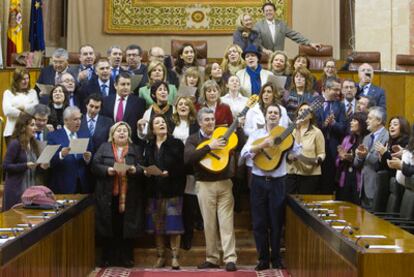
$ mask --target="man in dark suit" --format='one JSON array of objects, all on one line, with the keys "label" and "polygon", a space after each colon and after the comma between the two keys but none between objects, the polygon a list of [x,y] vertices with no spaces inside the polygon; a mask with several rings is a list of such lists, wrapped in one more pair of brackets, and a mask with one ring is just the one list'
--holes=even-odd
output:
[{"label": "man in dark suit", "polygon": [[374,72],[373,68],[370,64],[364,63],[358,68],[358,72],[359,82],[358,86],[357,99],[361,96],[369,96],[375,100],[377,106],[381,106],[386,110],[386,98],[384,89],[383,89],[372,84],[372,81],[374,76]]},{"label": "man in dark suit", "polygon": [[123,55],[122,49],[118,46],[111,46],[107,51],[107,55],[111,68],[111,79],[114,81],[116,77],[120,72],[124,71],[122,67],[121,66]]},{"label": "man in dark suit", "polygon": [[59,149],[51,160],[50,164],[51,172],[49,180],[49,185],[53,192],[57,194],[90,193],[91,189],[86,177],[86,166],[90,163],[92,155],[91,152],[92,146],[89,140],[88,150],[82,154],[70,154],[70,148],[68,147],[71,139],[84,138],[88,138],[89,134],[86,132],[80,130],[81,120],[82,115],[78,107],[67,107],[63,113],[64,123],[64,127],[48,134],[48,145],[61,145]]},{"label": "man in dark suit", "polygon": [[50,116],[50,108],[47,106],[43,104],[37,104],[37,105],[33,107],[31,111],[28,112],[33,116],[35,120],[36,130],[35,139],[42,142],[47,142],[47,137],[49,132],[54,130],[52,125],[47,125],[49,114]]},{"label": "man in dark suit", "polygon": [[132,139],[134,143],[140,143],[137,134],[137,121],[142,118],[145,111],[145,100],[136,96],[131,94],[131,76],[127,72],[122,72],[116,77],[115,84],[116,94],[112,94],[107,97],[103,98],[103,108],[101,114],[111,118],[116,122],[121,121],[125,121],[130,125],[132,132]]},{"label": "man in dark suit", "polygon": [[100,94],[103,98],[109,95],[116,94],[116,91],[114,86],[114,82],[111,78],[111,69],[109,61],[104,57],[97,62],[95,66],[95,70],[97,75],[92,77],[92,78],[81,86],[80,91],[85,100],[89,95],[94,94]]},{"label": "man in dark suit", "polygon": [[92,153],[96,153],[101,144],[108,141],[109,130],[113,124],[113,120],[111,118],[98,114],[101,110],[102,106],[102,97],[98,94],[92,94],[88,96],[85,102],[86,106],[86,113],[82,120],[80,129],[89,133],[89,136],[92,141],[93,146]]},{"label": "man in dark suit", "polygon": [[334,184],[336,168],[335,167],[335,162],[337,155],[337,147],[341,142],[346,133],[347,127],[347,122],[344,104],[337,100],[337,95],[341,90],[341,85],[339,80],[335,78],[329,78],[325,81],[323,95],[325,102],[323,107],[316,111],[316,115],[318,126],[324,134],[325,142],[325,147],[326,157],[322,164],[322,176],[320,190],[321,193],[333,194],[334,189]]},{"label": "man in dark suit", "polygon": [[291,29],[282,21],[275,19],[276,11],[276,6],[270,2],[266,2],[262,7],[265,18],[256,23],[254,29],[258,31],[260,35],[262,43],[261,47],[263,52],[270,57],[271,53],[277,50],[284,50],[285,38],[286,36],[297,43],[309,45],[313,48],[317,50],[322,46],[318,43],[313,43],[298,32]]},{"label": "man in dark suit", "polygon": [[77,82],[82,84],[82,83],[87,81],[91,79],[95,74],[94,70],[94,66],[95,60],[96,58],[94,49],[92,45],[84,44],[86,45],[82,45],[79,49],[79,59],[80,63],[79,65],[75,67],[77,74]]},{"label": "man in dark suit", "polygon": [[139,75],[143,76],[138,86],[134,92],[134,93],[138,95],[138,92],[139,88],[144,86],[148,83],[148,79],[147,66],[141,62],[142,58],[142,50],[140,46],[133,44],[130,45],[129,44],[125,50],[125,51],[127,66],[123,68],[123,69],[131,74],[131,76],[135,75]]},{"label": "man in dark suit", "polygon": [[37,83],[41,84],[50,85],[55,85],[59,83],[63,73],[69,73],[76,77],[77,75],[76,69],[69,66],[68,63],[68,52],[62,48],[57,48],[53,53],[51,59],[51,64],[41,69],[41,71],[37,81]]}]

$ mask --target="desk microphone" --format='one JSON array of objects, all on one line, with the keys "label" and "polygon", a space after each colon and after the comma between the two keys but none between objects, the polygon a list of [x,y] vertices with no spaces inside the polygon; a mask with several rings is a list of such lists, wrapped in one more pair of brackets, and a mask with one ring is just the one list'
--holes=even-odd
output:
[{"label": "desk microphone", "polygon": [[353,226],[348,223],[347,223],[341,231],[342,234],[344,230],[348,228],[350,230],[347,232],[351,235],[355,234],[354,233],[354,231],[358,231],[359,229],[359,227]]},{"label": "desk microphone", "polygon": [[[362,238],[362,236],[358,237],[355,241],[355,244],[358,245],[358,243]],[[366,242],[363,246],[364,248],[369,249],[370,245],[367,243]],[[362,241],[364,242],[363,239]]]}]

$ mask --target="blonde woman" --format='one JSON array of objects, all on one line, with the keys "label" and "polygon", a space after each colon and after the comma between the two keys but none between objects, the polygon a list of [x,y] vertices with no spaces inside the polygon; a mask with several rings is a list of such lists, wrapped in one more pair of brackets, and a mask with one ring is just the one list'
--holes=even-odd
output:
[{"label": "blonde woman", "polygon": [[241,13],[236,22],[237,26],[236,30],[233,34],[233,43],[239,45],[244,51],[249,45],[253,45],[259,49],[260,49],[261,41],[260,35],[257,30],[253,29],[255,23],[251,15],[247,13]]},{"label": "blonde woman", "polygon": [[12,80],[10,88],[4,91],[3,98],[2,106],[4,114],[6,117],[6,125],[4,131],[4,136],[6,140],[6,144],[10,139],[10,138],[13,133],[16,122],[19,115],[38,104],[38,99],[36,91],[34,89],[30,89],[30,76],[28,71],[24,68],[16,68],[13,74]]},{"label": "blonde woman", "polygon": [[224,80],[227,80],[231,75],[235,75],[238,71],[244,68],[245,68],[245,62],[243,58],[242,57],[243,50],[242,49],[239,45],[235,44],[230,44],[226,49],[224,53],[225,53],[221,64],[221,67],[223,71],[223,76]]},{"label": "blonde woman", "polygon": [[[121,121],[114,124],[111,128],[109,134],[109,142],[103,143],[99,148],[93,159],[92,166],[92,171],[96,180],[95,194],[96,204],[96,225],[97,233],[104,243],[102,253],[102,260],[101,265],[105,267],[110,266],[118,266],[131,267],[134,265],[133,250],[133,239],[143,232],[144,220],[143,216],[144,212],[144,186],[143,171],[138,165],[143,163],[142,149],[131,142],[131,129],[126,122]],[[128,168],[125,172],[115,170],[114,166],[115,162],[127,164]]]},{"label": "blonde woman", "polygon": [[[149,81],[147,85],[139,89],[139,97],[143,98],[146,102],[146,106],[147,108],[153,104],[154,104],[154,100],[151,98],[151,94],[150,90],[152,85],[155,81],[166,81],[167,77],[167,70],[163,62],[159,61],[152,61],[148,66],[148,71]],[[173,104],[177,94],[177,90],[175,86],[171,84],[168,84],[169,91],[168,100],[168,104],[172,105]]]}]

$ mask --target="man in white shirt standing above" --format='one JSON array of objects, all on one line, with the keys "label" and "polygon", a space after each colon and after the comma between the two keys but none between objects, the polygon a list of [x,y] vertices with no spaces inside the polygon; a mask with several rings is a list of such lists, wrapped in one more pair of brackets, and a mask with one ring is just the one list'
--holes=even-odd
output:
[{"label": "man in white shirt standing above", "polygon": [[276,11],[276,7],[272,2],[267,2],[262,6],[262,10],[265,18],[256,23],[255,28],[260,34],[262,43],[261,47],[262,52],[269,56],[276,50],[284,50],[285,37],[289,38],[297,43],[302,44],[309,45],[316,50],[319,50],[321,46],[319,43],[313,43],[298,32],[291,29],[287,26],[285,22],[275,19]]}]

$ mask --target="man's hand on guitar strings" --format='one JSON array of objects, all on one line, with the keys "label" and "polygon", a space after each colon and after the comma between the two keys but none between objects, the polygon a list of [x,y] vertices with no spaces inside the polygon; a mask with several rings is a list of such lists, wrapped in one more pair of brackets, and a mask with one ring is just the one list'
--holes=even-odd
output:
[{"label": "man's hand on guitar strings", "polygon": [[225,139],[223,138],[219,138],[215,139],[211,139],[213,140],[207,145],[209,146],[211,150],[216,150],[223,149],[225,147],[226,143]]}]

